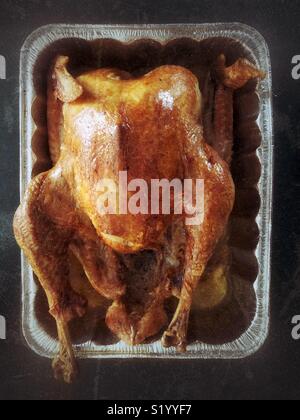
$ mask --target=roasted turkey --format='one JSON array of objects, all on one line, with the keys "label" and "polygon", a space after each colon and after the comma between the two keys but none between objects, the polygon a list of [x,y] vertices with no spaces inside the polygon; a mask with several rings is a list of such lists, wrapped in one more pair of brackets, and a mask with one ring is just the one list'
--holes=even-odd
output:
[{"label": "roasted turkey", "polygon": [[[154,336],[166,327],[162,340],[164,346],[175,346],[181,352],[186,350],[189,315],[194,291],[217,245],[226,236],[226,226],[234,204],[235,190],[229,167],[231,152],[230,142],[232,126],[232,93],[252,79],[263,75],[248,62],[242,59],[226,68],[224,56],[217,62],[214,76],[217,87],[214,114],[216,139],[213,148],[205,142],[202,125],[203,105],[198,80],[188,69],[175,66],[163,66],[139,78],[133,78],[130,74],[113,69],[101,69],[85,73],[75,78],[68,71],[68,58],[61,56],[56,59],[50,74],[48,92],[48,136],[53,168],[33,179],[16,214],[14,222],[15,235],[47,295],[51,314],[56,320],[61,351],[54,362],[55,375],[70,383],[74,378],[77,369],[67,324],[75,317],[83,317],[88,302],[71,288],[69,280],[69,256],[70,250],[81,263],[92,286],[100,294],[111,301],[106,317],[107,326],[123,341],[132,345],[137,345]],[[142,179],[149,185],[153,179],[204,180],[204,217],[200,225],[187,225],[185,214],[125,214],[118,208],[110,214],[99,211],[99,180],[109,179],[117,183],[120,172],[126,172],[129,180]],[[155,271],[150,285],[125,283],[123,273],[130,256],[147,251],[155,253]],[[164,302],[172,296],[179,298],[178,307],[169,326]]]}]

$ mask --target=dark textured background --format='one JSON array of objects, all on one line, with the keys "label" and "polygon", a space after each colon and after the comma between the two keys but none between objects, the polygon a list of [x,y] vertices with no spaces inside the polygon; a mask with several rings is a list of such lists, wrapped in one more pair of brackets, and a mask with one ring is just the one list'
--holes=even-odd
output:
[{"label": "dark textured background", "polygon": [[[2,0],[0,4],[0,53],[7,58],[8,79],[0,82],[0,312],[8,320],[8,339],[0,342],[0,399],[255,399],[300,399],[300,343],[291,339],[291,318],[300,312],[300,272],[299,268],[300,252],[299,242],[300,178],[300,81],[296,82],[291,77],[291,57],[300,53],[300,0],[174,0],[158,1],[137,0],[131,1],[111,0],[77,1],[69,0],[36,0],[16,1]],[[26,37],[37,27],[50,23],[170,23],[183,22],[198,23],[220,21],[239,21],[253,26],[264,35],[271,50],[274,82],[275,154],[275,187],[272,278],[272,312],[270,336],[265,345],[254,357],[240,361],[160,361],[156,360],[108,361],[81,361],[81,378],[74,386],[68,386],[57,383],[53,380],[49,361],[39,358],[28,349],[22,338],[20,323],[20,262],[19,251],[14,240],[11,226],[13,214],[19,199],[19,186],[18,81],[20,48]]]}]

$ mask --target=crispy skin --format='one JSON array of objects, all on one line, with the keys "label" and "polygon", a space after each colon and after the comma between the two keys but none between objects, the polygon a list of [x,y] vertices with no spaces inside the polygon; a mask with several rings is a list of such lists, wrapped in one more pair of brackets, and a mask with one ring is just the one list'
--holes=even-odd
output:
[{"label": "crispy skin", "polygon": [[[234,187],[229,168],[216,151],[205,143],[199,122],[201,111],[201,95],[196,77],[185,68],[173,66],[160,67],[140,79],[133,79],[126,73],[108,69],[93,71],[75,79],[66,71],[67,57],[59,57],[55,63],[48,90],[48,120],[50,148],[54,166],[49,172],[40,175],[33,180],[15,218],[14,224],[15,234],[47,294],[51,313],[57,322],[61,351],[54,363],[55,374],[70,382],[77,371],[68,331],[68,322],[74,317],[84,315],[86,302],[71,289],[68,277],[68,253],[71,249],[83,266],[89,280],[96,291],[113,302],[107,313],[106,323],[126,343],[137,344],[158,333],[167,323],[164,301],[173,294],[179,298],[179,305],[172,322],[163,337],[164,346],[175,345],[180,350],[185,350],[188,321],[193,293],[218,242],[224,233],[234,200]],[[118,183],[119,171],[128,171],[128,180],[143,179],[149,184],[152,179],[205,179],[205,209],[204,222],[198,226],[184,226],[184,216],[131,214],[122,214],[119,208],[114,215],[103,215],[99,210],[99,180],[110,179]],[[155,255],[151,281],[144,285],[140,282],[124,283],[122,275],[125,265],[129,270],[133,261],[141,251],[151,251]],[[173,287],[172,278],[184,272],[181,286]],[[238,68],[231,72],[225,72],[227,85],[232,75],[236,86]],[[249,79],[250,75],[248,67],[244,80]]]},{"label": "crispy skin", "polygon": [[61,160],[70,162],[69,150],[72,150],[74,174],[76,181],[73,189],[76,200],[92,222],[99,236],[103,238],[106,244],[119,252],[135,252],[145,249],[157,249],[159,239],[163,243],[163,235],[171,219],[161,215],[155,218],[150,215],[101,215],[96,211],[99,194],[98,187],[99,179],[104,178],[110,179],[118,183],[119,171],[128,171],[128,181],[135,179],[142,179],[149,183],[153,179],[182,179],[184,175],[181,156],[184,140],[184,120],[190,118],[194,125],[200,113],[200,96],[196,78],[185,69],[170,66],[156,70],[140,80],[120,81],[108,78],[107,71],[98,71],[82,76],[78,79],[85,90],[86,97],[73,103],[64,105],[64,116],[66,136],[65,147],[67,156],[62,156]]}]

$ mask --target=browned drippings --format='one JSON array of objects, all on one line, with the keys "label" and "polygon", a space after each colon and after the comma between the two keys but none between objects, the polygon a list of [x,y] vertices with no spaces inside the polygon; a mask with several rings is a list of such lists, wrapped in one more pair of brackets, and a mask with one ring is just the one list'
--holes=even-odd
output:
[{"label": "browned drippings", "polygon": [[[255,253],[259,238],[259,230],[255,220],[260,208],[260,197],[256,187],[261,175],[261,166],[255,152],[261,143],[261,134],[256,121],[259,114],[259,99],[256,93],[256,84],[250,81],[244,88],[236,91],[234,98],[234,124],[235,138],[232,171],[237,190],[235,207],[230,221],[230,237],[229,242],[232,259],[230,273],[226,276],[221,273],[212,280],[209,275],[212,265],[216,264],[221,257],[217,251],[211,262],[204,280],[199,286],[196,296],[190,324],[190,339],[215,344],[230,342],[237,338],[248,329],[256,311],[256,298],[253,286],[258,274],[258,264]],[[239,58],[244,57],[251,60],[243,46],[234,40],[222,38],[212,38],[200,42],[190,39],[178,39],[163,45],[151,40],[139,40],[129,44],[111,40],[101,40],[90,42],[77,39],[68,39],[55,42],[45,49],[36,62],[33,78],[37,97],[32,107],[32,115],[37,127],[32,140],[32,149],[36,159],[33,170],[33,176],[51,168],[47,139],[46,108],[47,74],[56,55],[65,55],[70,57],[70,71],[75,75],[87,70],[102,67],[112,67],[127,71],[136,76],[142,75],[159,66],[167,64],[180,65],[189,69],[198,77],[204,103],[204,130],[207,142],[211,143],[212,130],[209,123],[211,119],[213,91],[214,87],[208,76],[219,54],[225,54],[227,65],[231,65]],[[83,342],[91,339],[97,344],[112,344],[117,341],[108,330],[104,323],[105,311],[109,304],[92,290],[78,263],[74,262],[71,276],[76,288],[89,297],[90,306],[87,315],[81,320],[74,321],[71,327],[74,342]],[[52,336],[56,335],[54,320],[50,317],[44,294],[41,289],[36,298],[35,312],[41,326]],[[125,274],[128,282],[138,276],[144,276],[145,282],[151,274],[151,267],[148,274],[137,267],[135,272]],[[172,299],[167,305],[171,316],[177,304]],[[146,252],[144,258],[150,258]]]}]

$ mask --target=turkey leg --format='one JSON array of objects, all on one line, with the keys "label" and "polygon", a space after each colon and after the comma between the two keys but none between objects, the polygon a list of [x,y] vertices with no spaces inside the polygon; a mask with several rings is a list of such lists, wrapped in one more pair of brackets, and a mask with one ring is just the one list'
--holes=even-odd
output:
[{"label": "turkey leg", "polygon": [[[14,229],[17,241],[24,251],[48,298],[50,312],[56,321],[60,345],[60,352],[53,364],[56,377],[62,377],[68,383],[72,382],[77,372],[77,368],[69,335],[68,323],[75,317],[81,317],[85,314],[86,301],[71,288],[69,281],[69,272],[68,249],[71,232],[69,228],[60,226],[51,220],[49,208],[46,213],[43,207],[49,205],[48,199],[52,186],[47,173],[43,173],[33,180],[28,190],[22,205],[18,209],[14,221]],[[51,192],[50,197],[55,197]]]}]

